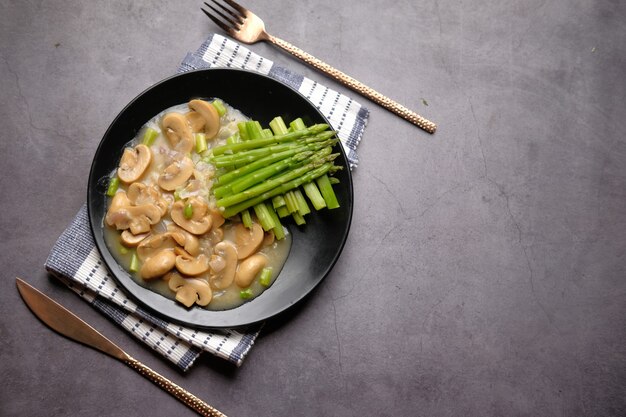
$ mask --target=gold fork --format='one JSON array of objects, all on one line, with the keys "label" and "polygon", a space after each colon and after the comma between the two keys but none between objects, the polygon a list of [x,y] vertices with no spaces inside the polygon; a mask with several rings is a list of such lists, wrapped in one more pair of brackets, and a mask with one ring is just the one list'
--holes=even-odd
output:
[{"label": "gold fork", "polygon": [[213,4],[203,3],[212,11],[202,10],[211,20],[235,39],[245,43],[250,44],[260,41],[268,41],[279,47],[355,91],[392,112],[430,133],[434,133],[437,127],[434,123],[342,72],[287,42],[266,32],[263,20],[247,9],[232,0],[222,0],[227,6],[219,0],[210,0]]}]

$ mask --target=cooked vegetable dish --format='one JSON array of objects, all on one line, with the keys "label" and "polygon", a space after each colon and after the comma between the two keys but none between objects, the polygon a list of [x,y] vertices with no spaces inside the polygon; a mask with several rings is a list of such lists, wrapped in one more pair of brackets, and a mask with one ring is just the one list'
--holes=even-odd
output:
[{"label": "cooked vegetable dish", "polygon": [[213,309],[233,308],[257,296],[272,284],[287,258],[291,241],[290,233],[281,222],[291,218],[298,226],[306,223],[305,217],[310,211],[305,195],[315,209],[336,208],[339,204],[331,186],[337,181],[331,176],[339,167],[333,163],[338,154],[331,151],[337,140],[325,124],[307,126],[298,118],[287,126],[281,117],[274,118],[267,129],[220,100],[195,100],[168,109],[155,116],[124,149],[117,168],[110,177],[108,191],[108,207],[105,219],[105,240],[114,257],[143,285],[189,307],[196,305]]}]

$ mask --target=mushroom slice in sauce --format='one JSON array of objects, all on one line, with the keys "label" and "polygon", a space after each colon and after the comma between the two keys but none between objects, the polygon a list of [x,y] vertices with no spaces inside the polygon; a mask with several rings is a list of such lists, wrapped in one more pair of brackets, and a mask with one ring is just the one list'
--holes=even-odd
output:
[{"label": "mushroom slice in sauce", "polygon": [[128,187],[127,194],[128,199],[132,205],[152,204],[159,208],[162,216],[167,213],[168,203],[166,199],[164,199],[159,189],[155,185],[150,186],[138,182],[134,182]]},{"label": "mushroom slice in sauce", "polygon": [[176,300],[177,300],[187,307],[191,307],[195,303],[201,306],[205,306],[209,304],[212,298],[212,292],[208,283],[201,279],[185,278],[177,272],[170,272],[163,278],[168,282],[168,286],[171,290],[176,292]]},{"label": "mushroom slice in sauce", "polygon": [[136,235],[148,232],[150,231],[150,226],[159,222],[162,216],[159,208],[151,204],[145,204],[137,206],[132,206],[125,192],[121,191],[115,195],[105,218],[106,223],[110,226],[114,226],[119,230],[130,229],[132,233]]},{"label": "mushroom slice in sauce", "polygon": [[153,235],[143,240],[137,247],[137,255],[140,261],[144,261],[164,249],[169,250],[173,252],[174,248],[184,245],[185,238],[183,234],[174,232],[166,232],[159,234]]},{"label": "mushroom slice in sauce", "polygon": [[191,128],[186,117],[180,113],[172,112],[164,115],[162,121],[162,129],[169,142],[173,149],[184,154],[190,153],[194,146],[194,142],[192,134]]},{"label": "mushroom slice in sauce", "polygon": [[195,111],[191,111],[187,113],[186,112],[185,116],[191,128],[192,132],[201,132],[204,127],[206,122],[202,115]]},{"label": "mushroom slice in sauce", "polygon": [[176,232],[180,233],[185,236],[185,240],[183,246],[184,250],[193,256],[197,256],[200,252],[200,243],[198,237],[181,228],[175,224],[169,224],[166,229],[171,232]]},{"label": "mushroom slice in sauce", "polygon": [[133,148],[126,148],[123,153],[120,162],[117,172],[117,174],[120,180],[125,183],[131,183],[138,180],[144,173],[149,166],[152,159],[152,154],[149,148],[143,144],[139,144]]},{"label": "mushroom slice in sauce", "polygon": [[176,256],[172,250],[166,249],[162,249],[145,260],[139,272],[141,277],[146,280],[157,278],[163,276],[174,268],[176,259]]},{"label": "mushroom slice in sauce", "polygon": [[207,139],[211,139],[215,137],[219,131],[220,127],[220,118],[219,114],[213,105],[207,101],[201,100],[191,100],[188,104],[189,108],[197,112],[204,118],[205,122],[205,132]]},{"label": "mushroom slice in sauce", "polygon": [[164,169],[157,181],[159,186],[165,190],[172,191],[186,182],[190,178],[193,173],[194,167],[194,162],[188,157],[186,156],[178,160],[176,160]]},{"label": "mushroom slice in sauce", "polygon": [[238,259],[244,259],[259,250],[264,238],[264,232],[261,226],[257,223],[252,223],[252,227],[249,229],[241,223],[239,223],[234,227],[235,235],[235,240],[237,247]]},{"label": "mushroom slice in sauce", "polygon": [[[234,245],[226,241],[223,241],[214,246],[214,254],[215,256],[223,259],[224,264],[220,271],[212,271],[213,273],[210,278],[210,284],[217,289],[224,289],[230,286],[234,279],[237,268],[237,250]],[[212,259],[212,264],[220,264],[216,259]]]},{"label": "mushroom slice in sauce", "polygon": [[120,239],[123,245],[127,247],[135,247],[143,240],[151,234],[148,232],[135,235],[128,230],[124,230],[120,235]]},{"label": "mushroom slice in sauce", "polygon": [[197,276],[203,274],[209,270],[209,258],[205,254],[201,254],[196,257],[194,257],[187,253],[182,254],[178,254],[176,257],[175,264],[178,271],[185,275],[192,276]]},{"label": "mushroom slice in sauce", "polygon": [[[206,233],[211,227],[212,223],[212,219],[208,212],[208,204],[200,198],[192,197],[185,202],[181,200],[173,204],[170,213],[172,220],[179,226],[192,234],[199,235]],[[187,218],[184,213],[186,204],[191,204],[191,217]]]},{"label": "mushroom slice in sauce", "polygon": [[259,253],[249,257],[241,262],[238,268],[234,279],[237,286],[241,288],[245,288],[249,287],[255,278],[267,263],[267,259],[265,255]]}]

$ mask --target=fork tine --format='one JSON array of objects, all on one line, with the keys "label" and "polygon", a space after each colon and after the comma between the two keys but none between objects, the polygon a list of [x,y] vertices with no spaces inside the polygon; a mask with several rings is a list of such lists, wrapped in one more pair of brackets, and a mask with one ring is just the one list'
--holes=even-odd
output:
[{"label": "fork tine", "polygon": [[[231,28],[232,29],[239,29],[243,23],[243,19],[241,22],[237,21],[238,22],[234,21],[232,15],[231,17],[227,16],[221,12],[212,5],[206,2],[203,3],[208,7],[216,14],[226,21],[226,22]],[[215,2],[216,4],[218,3],[214,0],[214,4]],[[214,15],[213,17],[217,19]]]},{"label": "fork tine", "polygon": [[213,3],[218,6],[232,17],[236,19],[239,24],[243,24],[245,20],[245,14],[243,17],[241,14],[237,13],[231,9],[218,2],[217,0],[213,0]]},{"label": "fork tine", "polygon": [[223,30],[228,33],[231,33],[235,30],[205,10],[201,9],[213,22]]},{"label": "fork tine", "polygon": [[232,7],[243,15],[245,16],[248,11],[247,9],[237,3],[233,0],[223,0],[227,3]]}]

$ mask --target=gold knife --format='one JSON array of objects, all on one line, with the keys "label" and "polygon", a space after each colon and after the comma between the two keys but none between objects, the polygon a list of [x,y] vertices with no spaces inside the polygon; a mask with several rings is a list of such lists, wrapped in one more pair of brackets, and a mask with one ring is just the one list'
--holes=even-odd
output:
[{"label": "gold knife", "polygon": [[52,329],[69,338],[98,350],[110,356],[123,362],[191,408],[202,416],[213,417],[226,417],[224,414],[197,397],[132,357],[80,318],[20,278],[16,278],[16,282],[19,293],[32,312],[42,321]]}]

